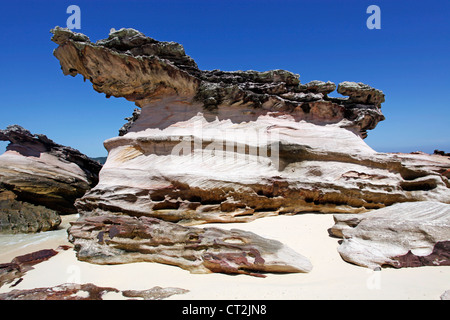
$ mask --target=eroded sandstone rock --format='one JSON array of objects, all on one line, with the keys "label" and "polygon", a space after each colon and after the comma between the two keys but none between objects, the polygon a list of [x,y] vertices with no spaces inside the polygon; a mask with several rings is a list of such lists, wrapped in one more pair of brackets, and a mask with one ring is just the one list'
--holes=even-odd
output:
[{"label": "eroded sandstone rock", "polygon": [[[200,229],[186,226],[205,222],[242,222],[269,215],[305,212],[325,212],[360,213],[393,205],[400,202],[435,201],[450,203],[449,159],[438,155],[377,153],[362,140],[384,117],[380,110],[385,97],[381,91],[361,83],[349,82],[339,83],[337,91],[349,98],[334,98],[327,95],[336,89],[335,83],[319,81],[301,84],[298,75],[284,70],[259,71],[205,71],[200,69],[179,44],[154,40],[133,29],[123,29],[111,32],[107,39],[91,42],[88,37],[55,27],[52,40],[59,45],[54,52],[65,75],[82,75],[91,82],[96,91],[133,101],[139,107],[120,131],[120,136],[105,141],[108,158],[100,173],[99,183],[75,203],[82,216],[68,231],[80,259],[96,263],[118,263],[146,261],[174,264],[193,272],[249,273],[256,275],[260,272],[304,272],[312,268],[307,260],[278,243],[245,232],[233,230],[229,232],[213,228]],[[410,261],[409,250],[402,246],[396,261]],[[434,254],[435,243],[428,243],[429,254]]]},{"label": "eroded sandstone rock", "polygon": [[142,298],[144,300],[161,300],[176,294],[181,294],[189,292],[188,290],[177,288],[167,287],[169,288],[154,287],[147,290],[127,290],[121,291],[115,288],[109,287],[99,287],[92,283],[80,284],[67,283],[53,287],[47,287],[24,290],[13,290],[6,293],[0,294],[0,300],[103,300],[104,296],[109,293],[115,293],[120,294],[124,297],[132,299]]},{"label": "eroded sandstone rock", "polygon": [[[32,216],[42,217],[48,215],[48,226],[58,226],[54,222],[54,215],[72,213],[76,212],[74,205],[75,200],[83,196],[86,191],[94,186],[98,181],[98,174],[101,168],[99,163],[90,159],[75,149],[57,144],[44,135],[40,134],[32,134],[27,130],[17,125],[12,125],[0,131],[0,141],[9,141],[6,152],[0,156],[0,192],[10,191],[9,198],[0,196],[0,208],[2,220],[2,230],[31,232],[50,229],[37,222],[33,222]],[[14,225],[8,227],[8,220]]]},{"label": "eroded sandstone rock", "polygon": [[332,98],[327,95],[337,87],[334,83],[319,81],[301,84],[298,75],[283,70],[259,71],[201,71],[179,44],[154,40],[133,29],[123,29],[111,33],[107,39],[93,43],[86,37],[61,28],[54,28],[52,39],[59,45],[53,54],[59,59],[64,75],[81,74],[91,81],[96,91],[130,100],[140,107],[120,131],[121,136],[105,141],[108,159],[100,174],[100,183],[76,203],[81,213],[101,210],[134,216],[149,216],[184,224],[247,221],[267,215],[310,211],[356,213],[384,207],[399,202],[425,200],[450,202],[450,185],[447,174],[450,164],[448,158],[417,154],[412,155],[376,153],[361,139],[384,118],[380,108],[385,96],[381,91],[361,83],[347,82],[339,84],[338,91],[349,98]]},{"label": "eroded sandstone rock", "polygon": [[382,266],[391,266],[396,268],[409,267],[450,265],[450,204],[428,201],[414,202],[402,203],[367,213],[355,215],[351,214],[341,215],[334,215],[335,224],[330,231],[333,235],[345,239],[337,249],[344,260],[355,264],[371,268]]},{"label": "eroded sandstone rock", "polygon": [[[108,38],[92,43],[88,37],[56,26],[52,31],[53,35],[52,40],[60,46],[53,53],[60,61],[63,74],[73,76],[80,74],[91,81],[95,90],[108,96],[123,97],[134,102],[143,109],[141,117],[146,118],[149,113],[155,116],[152,125],[145,123],[145,128],[164,128],[182,120],[187,120],[201,111],[208,118],[230,119],[237,122],[254,121],[261,115],[272,114],[289,115],[297,120],[304,120],[318,124],[337,123],[344,119],[350,120],[345,125],[364,137],[367,135],[366,131],[374,128],[378,122],[385,119],[379,108],[385,97],[381,91],[364,84],[345,82],[340,85],[340,93],[351,96],[347,99],[328,98],[327,94],[335,90],[336,86],[333,82],[313,81],[306,84],[300,84],[299,75],[284,70],[256,71],[235,71],[229,72],[217,70],[208,71],[200,70],[194,60],[186,54],[182,45],[174,42],[161,42],[148,37],[134,29],[121,29],[110,33]],[[169,97],[173,98],[164,103],[164,112],[159,111],[158,100]],[[129,129],[136,133],[141,126],[137,124]]]},{"label": "eroded sandstone rock", "polygon": [[204,228],[188,227],[148,217],[132,217],[125,215],[85,215],[69,227],[69,240],[74,243],[74,247],[80,260],[98,264],[116,264],[147,261],[175,265],[194,273],[203,273],[218,272],[232,274],[247,274],[261,277],[266,272],[308,272],[313,268],[309,260],[278,241],[263,238],[251,232],[234,229],[228,231],[213,227]]}]

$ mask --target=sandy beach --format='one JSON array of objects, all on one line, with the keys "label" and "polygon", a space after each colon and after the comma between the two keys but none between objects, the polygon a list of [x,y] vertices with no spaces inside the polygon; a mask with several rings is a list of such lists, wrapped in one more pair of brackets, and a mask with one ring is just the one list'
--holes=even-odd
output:
[{"label": "sandy beach", "polygon": [[[9,283],[0,288],[0,293],[8,292],[14,289],[27,289],[56,286],[65,283],[92,283],[98,286],[112,287],[121,290],[145,290],[156,286],[165,287],[176,287],[189,290],[189,293],[174,295],[167,299],[209,300],[213,299],[256,299],[260,300],[269,299],[295,300],[300,299],[353,299],[357,300],[398,299],[438,300],[443,293],[450,288],[450,268],[444,266],[395,269],[391,268],[374,271],[348,263],[342,260],[337,251],[338,239],[330,237],[327,231],[333,224],[332,214],[302,214],[293,216],[281,216],[262,218],[249,223],[215,224],[214,226],[226,229],[236,228],[251,231],[265,237],[278,240],[310,259],[314,269],[309,273],[285,274],[267,274],[267,278],[262,278],[245,275],[205,274],[192,274],[178,267],[154,263],[137,263],[121,265],[97,265],[78,261],[73,249],[62,251],[48,260],[34,266],[33,270],[28,271],[18,285],[11,289]],[[68,245],[66,229],[71,221],[77,218],[77,215],[64,216],[62,226],[59,230],[36,234],[0,235],[0,263],[8,262],[16,256],[42,249],[55,249],[60,245]],[[103,299],[125,299],[120,293],[106,293]]]}]

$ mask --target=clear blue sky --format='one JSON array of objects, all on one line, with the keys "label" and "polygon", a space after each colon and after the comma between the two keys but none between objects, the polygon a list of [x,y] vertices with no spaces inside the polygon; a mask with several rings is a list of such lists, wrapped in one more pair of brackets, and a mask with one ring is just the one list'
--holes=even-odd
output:
[{"label": "clear blue sky", "polygon": [[[243,70],[256,70],[285,69],[299,74],[302,84],[314,80],[332,81],[338,83],[346,80],[366,83],[386,93],[386,102],[381,106],[386,119],[370,132],[366,142],[379,152],[409,152],[419,150],[430,152],[437,148],[450,152],[450,1],[339,0],[255,1],[238,0],[180,1],[132,1],[30,0],[26,1],[2,1],[0,12],[1,33],[0,68],[1,75],[0,129],[10,124],[20,124],[34,133],[44,133],[58,143],[72,146],[91,156],[104,156],[103,140],[116,135],[135,105],[121,98],[106,99],[104,94],[96,93],[88,81],[84,83],[82,77],[63,76],[58,61],[51,53],[57,47],[51,40],[49,30],[57,25],[65,27],[67,18],[66,8],[73,3],[81,8],[81,32],[86,34],[94,41],[108,37],[110,28],[132,27],[157,40],[179,42],[202,69]],[[381,30],[370,30],[365,26],[368,15],[365,8],[376,3],[381,9]],[[0,149],[5,148],[5,143],[0,143]]]}]

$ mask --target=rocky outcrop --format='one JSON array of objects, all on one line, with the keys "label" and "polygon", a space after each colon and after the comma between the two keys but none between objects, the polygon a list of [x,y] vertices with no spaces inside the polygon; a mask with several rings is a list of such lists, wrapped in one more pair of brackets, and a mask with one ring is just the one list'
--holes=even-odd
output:
[{"label": "rocky outcrop", "polygon": [[[338,92],[350,97],[345,99],[328,98],[328,94],[336,89],[336,84],[329,82],[315,81],[305,84],[300,84],[299,75],[283,70],[273,70],[264,72],[252,71],[238,71],[228,72],[217,70],[208,71],[200,70],[194,60],[186,55],[182,45],[172,42],[161,42],[146,36],[134,29],[123,29],[111,32],[108,38],[92,43],[87,36],[57,27],[52,30],[53,35],[52,40],[60,46],[53,53],[60,61],[63,74],[73,76],[80,74],[91,81],[95,90],[108,96],[122,97],[134,102],[142,109],[139,123],[128,129],[134,132],[149,128],[164,128],[180,121],[189,119],[201,111],[206,118],[230,119],[234,122],[255,121],[259,116],[268,114],[289,115],[297,121],[303,120],[318,124],[338,123],[345,119],[349,121],[341,124],[365,137],[366,131],[374,128],[378,122],[384,120],[380,107],[385,95],[380,91],[360,83],[345,82],[339,85]],[[157,102],[165,98],[163,105]]]},{"label": "rocky outcrop", "polygon": [[382,266],[391,266],[396,268],[409,267],[450,265],[450,205],[437,202],[425,201],[421,202],[402,203],[367,213],[356,215],[351,214],[343,215],[334,215],[335,224],[330,231],[332,235],[344,238],[338,250],[344,260],[359,265],[371,268]]},{"label": "rocky outcrop", "polygon": [[107,39],[92,43],[88,37],[65,29],[54,28],[52,40],[60,46],[53,53],[59,60],[64,74],[73,76],[80,74],[91,81],[96,91],[130,100],[140,107],[120,131],[120,136],[105,141],[108,159],[100,174],[100,183],[76,203],[81,213],[101,210],[136,216],[149,216],[184,224],[247,221],[268,215],[309,211],[357,213],[384,207],[399,202],[426,200],[450,202],[448,171],[450,164],[447,158],[418,154],[410,155],[377,153],[361,139],[384,118],[380,108],[385,96],[381,91],[361,83],[343,82],[338,85],[338,91],[349,98],[332,98],[327,95],[337,88],[334,83],[319,81],[301,84],[298,75],[282,70],[258,71],[201,71],[179,44],[154,40],[133,29],[122,29],[111,33]]},{"label": "rocky outcrop", "polygon": [[[98,176],[101,166],[98,162],[92,160],[75,149],[57,144],[44,135],[40,134],[32,134],[27,130],[17,125],[13,125],[4,130],[0,130],[0,141],[9,141],[6,152],[0,156],[0,217],[2,222],[1,227],[2,231],[19,232],[31,232],[50,229],[58,225],[54,221],[57,214],[76,213],[74,205],[75,200],[83,196],[85,192],[98,183]],[[38,221],[33,221],[33,215]]]},{"label": "rocky outcrop", "polygon": [[434,150],[434,154],[435,154],[443,156],[450,157],[450,153],[446,153],[445,151],[439,150],[435,149],[437,150]]},{"label": "rocky outcrop", "polygon": [[69,240],[73,242],[79,260],[100,264],[116,264],[147,261],[175,265],[194,273],[203,273],[218,272],[230,274],[247,274],[255,276],[262,276],[266,272],[309,272],[313,267],[307,259],[276,240],[265,239],[253,233],[234,229],[228,231],[216,228],[203,228],[187,227],[153,218],[110,215],[84,215],[69,228]]}]

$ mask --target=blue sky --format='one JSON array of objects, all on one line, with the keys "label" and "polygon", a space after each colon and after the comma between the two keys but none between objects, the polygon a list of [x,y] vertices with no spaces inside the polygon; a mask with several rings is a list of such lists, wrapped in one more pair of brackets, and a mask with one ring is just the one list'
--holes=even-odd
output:
[{"label": "blue sky", "polygon": [[[49,30],[57,25],[65,27],[68,16],[65,9],[73,3],[81,8],[81,31],[94,41],[108,37],[110,28],[132,27],[157,40],[179,42],[202,69],[243,70],[258,70],[285,69],[299,74],[302,84],[314,80],[332,81],[338,83],[346,80],[366,83],[383,91],[387,98],[381,109],[387,118],[371,131],[366,141],[375,150],[383,152],[409,152],[419,150],[432,153],[435,148],[450,152],[450,14],[450,1],[359,0],[273,1],[258,0],[188,1],[130,1],[31,0],[27,1],[2,1],[0,17],[1,29],[0,71],[1,76],[0,129],[12,124],[19,124],[35,133],[43,133],[58,143],[71,146],[90,156],[104,156],[103,140],[117,135],[119,129],[136,106],[122,98],[106,99],[104,94],[96,93],[89,82],[84,82],[82,77],[63,76],[58,60],[51,53],[57,47],[51,40]],[[370,30],[366,27],[367,7],[373,3],[381,8],[381,30]],[[0,143],[1,150],[7,143]]]}]

